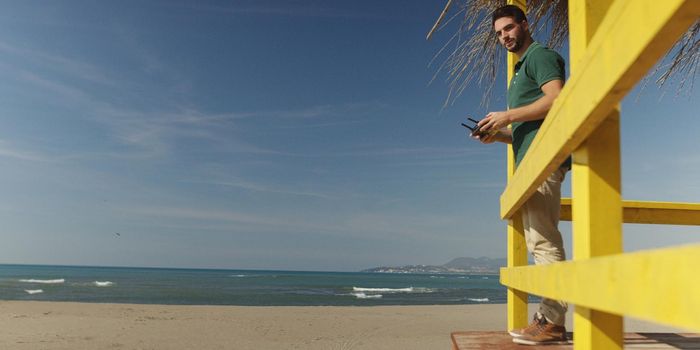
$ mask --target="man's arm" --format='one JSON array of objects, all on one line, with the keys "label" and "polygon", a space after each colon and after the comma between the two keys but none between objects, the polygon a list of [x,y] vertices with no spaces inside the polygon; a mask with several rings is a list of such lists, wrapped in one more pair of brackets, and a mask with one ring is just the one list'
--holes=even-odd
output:
[{"label": "man's arm", "polygon": [[554,101],[561,91],[564,84],[563,80],[555,79],[543,84],[541,88],[544,94],[541,98],[528,105],[512,109],[505,111],[491,112],[483,119],[479,123],[482,131],[496,130],[500,130],[515,122],[522,122],[534,120],[544,119],[551,108]]}]

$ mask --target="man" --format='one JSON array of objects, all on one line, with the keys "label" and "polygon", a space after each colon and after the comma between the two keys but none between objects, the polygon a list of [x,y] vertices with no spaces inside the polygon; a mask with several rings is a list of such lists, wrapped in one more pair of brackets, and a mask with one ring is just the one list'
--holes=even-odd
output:
[{"label": "man", "polygon": [[[554,101],[563,88],[565,77],[564,61],[560,55],[536,42],[531,37],[527,20],[523,11],[516,6],[508,5],[495,10],[492,17],[492,23],[499,42],[509,51],[521,57],[515,66],[515,73],[508,89],[508,111],[489,112],[478,124],[483,132],[474,137],[486,144],[497,141],[512,144],[515,156],[516,166],[520,163]],[[521,210],[528,250],[533,255],[535,264],[546,264],[566,260],[561,235],[558,228],[561,183],[570,167],[570,158],[540,186],[537,191],[523,206]],[[567,341],[564,325],[567,303],[543,298],[531,324],[526,328],[510,331],[514,342],[529,345],[563,343]],[[507,125],[512,125],[512,130],[507,129]]]}]

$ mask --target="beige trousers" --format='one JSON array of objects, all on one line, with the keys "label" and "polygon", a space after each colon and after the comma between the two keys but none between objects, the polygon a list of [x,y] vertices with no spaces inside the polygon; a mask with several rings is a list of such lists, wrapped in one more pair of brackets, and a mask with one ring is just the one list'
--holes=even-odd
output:
[{"label": "beige trousers", "polygon": [[[548,264],[565,260],[565,254],[561,234],[558,229],[561,195],[561,184],[564,179],[567,169],[561,167],[551,175],[547,179],[524,205],[522,211],[522,216],[526,243],[528,250],[533,256],[536,265]],[[567,306],[566,302],[543,298],[539,306],[539,313],[545,316],[548,321],[557,325],[564,325]]]}]

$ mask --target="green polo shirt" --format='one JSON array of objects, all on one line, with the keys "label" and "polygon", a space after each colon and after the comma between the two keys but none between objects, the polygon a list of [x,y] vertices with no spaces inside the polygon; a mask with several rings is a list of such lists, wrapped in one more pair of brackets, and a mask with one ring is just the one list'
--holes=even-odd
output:
[{"label": "green polo shirt", "polygon": [[[544,95],[540,87],[551,80],[565,80],[565,64],[563,58],[556,52],[544,46],[537,42],[533,42],[516,64],[514,74],[509,87],[507,100],[509,108],[515,108],[531,104]],[[520,164],[541,125],[544,120],[534,120],[536,121],[518,122],[512,123],[513,140],[512,144],[515,156],[516,166]],[[568,159],[562,166],[570,168],[572,160]]]}]

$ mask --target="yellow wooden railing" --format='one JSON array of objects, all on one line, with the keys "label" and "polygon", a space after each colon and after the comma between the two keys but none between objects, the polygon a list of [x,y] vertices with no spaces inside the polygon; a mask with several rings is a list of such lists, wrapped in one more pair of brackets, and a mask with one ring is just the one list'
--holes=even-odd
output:
[{"label": "yellow wooden railing", "polygon": [[[508,266],[500,270],[500,282],[508,288],[508,328],[526,327],[528,321],[527,308],[527,293],[574,303],[574,349],[623,349],[623,315],[700,331],[700,244],[623,254],[622,239],[622,223],[700,225],[700,204],[626,201],[621,200],[619,102],[700,16],[700,0],[569,0],[570,62],[571,76],[549,112],[535,139],[516,171],[510,146],[508,158],[509,183],[501,197],[501,217],[508,220]],[[573,155],[572,174],[572,199],[562,199],[561,219],[573,221],[573,260],[544,266],[527,266],[527,252],[519,209],[538,187],[569,155]],[[517,57],[508,54],[508,78],[509,82]],[[525,0],[507,0],[512,4],[525,8]]]}]

